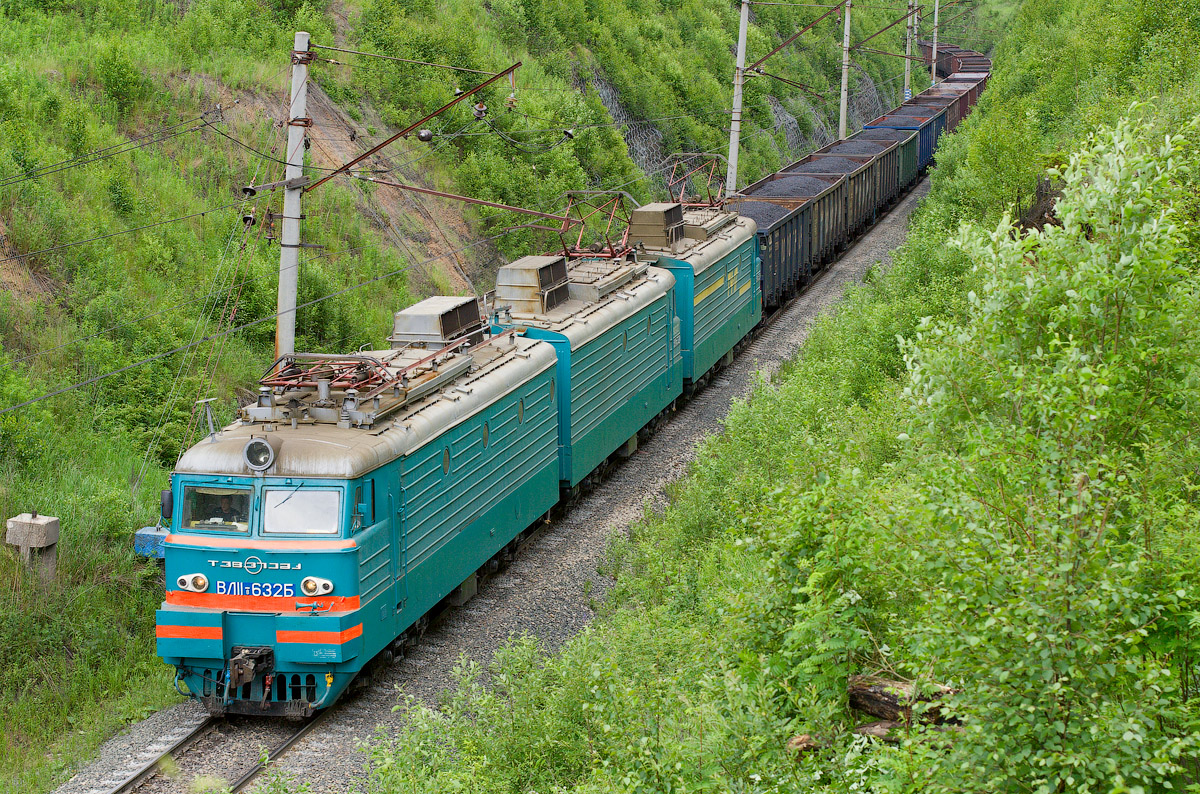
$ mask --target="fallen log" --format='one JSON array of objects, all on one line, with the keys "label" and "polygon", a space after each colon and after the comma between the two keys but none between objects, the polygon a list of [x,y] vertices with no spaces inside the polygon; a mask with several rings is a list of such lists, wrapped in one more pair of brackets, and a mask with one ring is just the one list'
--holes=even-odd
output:
[{"label": "fallen log", "polygon": [[937,700],[956,691],[948,687],[938,685],[932,694],[919,697],[915,695],[915,687],[912,683],[885,679],[874,676],[851,676],[848,682],[849,705],[853,708],[876,717],[883,721],[911,724],[913,717],[913,706],[918,703],[932,704],[919,711],[918,717],[922,722],[936,724],[946,722],[947,718]]},{"label": "fallen log", "polygon": [[826,746],[826,742],[819,736],[807,734],[803,734],[792,737],[786,744],[787,749],[796,753],[801,754],[819,749]]},{"label": "fallen log", "polygon": [[858,726],[853,729],[854,734],[869,736],[891,744],[899,744],[902,739],[901,733],[905,727],[906,723],[890,720],[883,720]]},{"label": "fallen log", "polygon": [[[908,733],[908,724],[903,722],[887,720],[882,720],[854,727],[853,733],[879,739],[890,744],[899,744]],[[961,733],[964,729],[959,725],[933,725],[924,730],[936,733]],[[931,734],[926,734],[922,740],[928,742],[931,738]]]}]

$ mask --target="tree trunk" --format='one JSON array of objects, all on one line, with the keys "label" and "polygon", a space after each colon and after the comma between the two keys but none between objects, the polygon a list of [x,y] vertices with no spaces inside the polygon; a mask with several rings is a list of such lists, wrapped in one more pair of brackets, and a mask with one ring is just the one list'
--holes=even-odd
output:
[{"label": "tree trunk", "polygon": [[849,703],[851,707],[876,717],[882,720],[910,725],[913,717],[913,705],[917,703],[933,703],[920,711],[918,715],[919,720],[926,723],[941,724],[947,720],[936,700],[955,691],[940,685],[931,696],[914,697],[914,684],[870,676],[852,676],[848,683]]}]

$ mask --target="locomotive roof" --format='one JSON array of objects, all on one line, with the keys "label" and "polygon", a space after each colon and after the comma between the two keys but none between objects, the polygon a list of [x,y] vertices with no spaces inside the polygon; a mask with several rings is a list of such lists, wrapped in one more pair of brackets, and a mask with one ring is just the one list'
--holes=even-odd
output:
[{"label": "locomotive roof", "polygon": [[[578,348],[625,318],[634,314],[666,294],[676,282],[671,272],[659,268],[642,265],[632,269],[632,278],[617,288],[592,301],[575,298],[564,301],[545,313],[512,313],[514,323],[560,333],[567,337],[573,350]],[[602,281],[630,265],[621,261],[601,260],[586,260],[571,267],[570,276],[573,285]]]},{"label": "locomotive roof", "polygon": [[[385,463],[410,453],[554,365],[556,357],[550,344],[513,334],[499,335],[457,354],[470,360],[462,373],[421,398],[404,405],[386,420],[364,428],[312,421],[265,423],[237,421],[219,431],[212,440],[204,439],[189,449],[179,460],[176,473],[245,476],[253,474],[244,461],[243,448],[252,437],[266,437],[279,444],[275,463],[263,475],[274,477],[357,478]],[[394,350],[363,354],[375,358],[396,354]]]},{"label": "locomotive roof", "polygon": [[[714,231],[705,239],[685,237],[668,247],[662,248],[647,247],[647,253],[665,257],[690,264],[696,274],[701,273],[755,235],[757,231],[757,224],[752,218],[722,211],[734,217],[730,221]],[[706,209],[686,209],[684,213],[684,224],[701,227],[710,225],[714,211]]]}]

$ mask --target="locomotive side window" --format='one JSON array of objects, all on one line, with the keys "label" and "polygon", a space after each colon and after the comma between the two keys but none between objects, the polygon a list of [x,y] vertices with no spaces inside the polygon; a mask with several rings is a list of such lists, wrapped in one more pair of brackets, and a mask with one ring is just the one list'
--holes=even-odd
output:
[{"label": "locomotive side window", "polygon": [[269,488],[264,490],[263,503],[263,534],[331,535],[338,533],[341,520],[341,492],[337,490],[307,488],[301,487],[290,488]]},{"label": "locomotive side window", "polygon": [[251,489],[198,486],[185,486],[183,494],[183,504],[182,527],[186,529],[232,532],[248,532],[248,522],[251,494]]}]

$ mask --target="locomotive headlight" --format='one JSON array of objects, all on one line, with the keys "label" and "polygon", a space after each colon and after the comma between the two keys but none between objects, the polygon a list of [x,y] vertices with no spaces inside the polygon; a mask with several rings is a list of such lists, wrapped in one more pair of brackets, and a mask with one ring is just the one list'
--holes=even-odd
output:
[{"label": "locomotive headlight", "polygon": [[177,582],[179,588],[185,590],[193,592],[204,592],[208,589],[209,583],[207,577],[202,574],[191,574],[178,577]]},{"label": "locomotive headlight", "polygon": [[244,447],[243,454],[247,466],[254,471],[262,471],[268,469],[275,461],[275,450],[272,445],[262,438],[251,438]]},{"label": "locomotive headlight", "polygon": [[301,590],[307,596],[326,595],[333,592],[334,587],[332,582],[328,580],[316,577],[309,576],[304,578],[301,583]]}]

